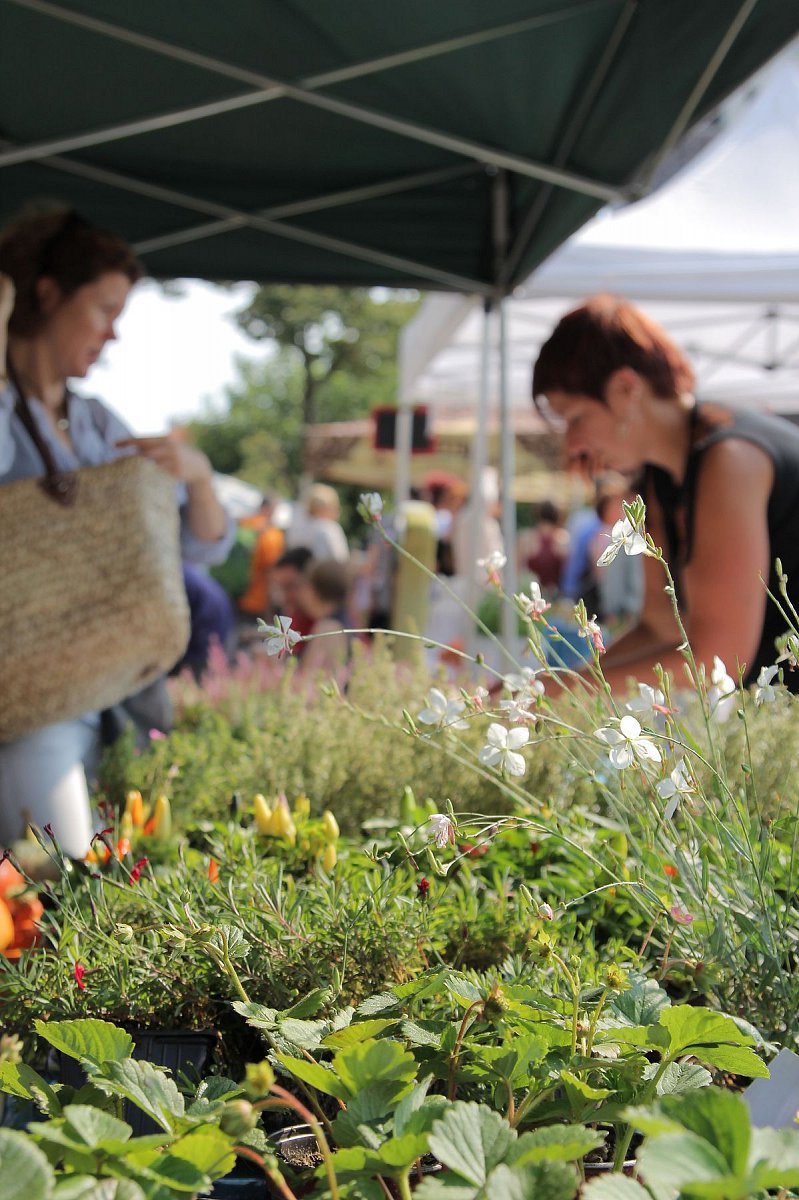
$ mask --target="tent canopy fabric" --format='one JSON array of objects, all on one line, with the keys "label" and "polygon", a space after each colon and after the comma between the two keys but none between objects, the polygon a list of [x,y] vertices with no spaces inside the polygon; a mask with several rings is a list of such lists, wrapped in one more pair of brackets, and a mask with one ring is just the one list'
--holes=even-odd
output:
[{"label": "tent canopy fabric", "polygon": [[[689,354],[697,372],[699,396],[787,413],[799,411],[799,143],[799,47],[793,45],[760,74],[743,97],[735,97],[721,132],[679,173],[648,198],[626,208],[602,212],[547,260],[519,289],[507,306],[510,389],[513,403],[529,407],[531,363],[562,312],[588,294],[609,290],[641,303]],[[482,326],[476,298],[429,297],[403,335],[400,352],[403,395],[442,406],[471,403],[476,396]]]},{"label": "tent canopy fabric", "polygon": [[326,5],[315,0],[194,0],[189,4],[111,0],[0,0],[1,222],[34,197],[57,198],[134,242],[153,276],[419,287],[499,295],[512,288],[601,205],[631,195],[694,119],[717,104],[799,30],[799,8],[782,0],[518,0],[407,0],[400,6],[368,0]]}]

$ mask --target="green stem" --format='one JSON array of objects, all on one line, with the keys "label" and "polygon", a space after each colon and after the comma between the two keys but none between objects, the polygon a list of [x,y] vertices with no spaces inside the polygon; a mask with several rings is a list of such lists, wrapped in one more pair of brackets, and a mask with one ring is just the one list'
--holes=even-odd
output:
[{"label": "green stem", "polygon": [[[277,1084],[273,1084],[270,1091],[278,1100],[282,1100],[284,1104],[297,1112],[310,1127],[313,1133],[324,1161],[327,1177],[331,1200],[339,1200],[339,1194],[333,1158],[328,1141],[320,1123],[314,1114],[301,1103],[298,1099],[285,1089]],[[266,1101],[257,1106],[263,1108],[276,1106],[276,1102]]]}]

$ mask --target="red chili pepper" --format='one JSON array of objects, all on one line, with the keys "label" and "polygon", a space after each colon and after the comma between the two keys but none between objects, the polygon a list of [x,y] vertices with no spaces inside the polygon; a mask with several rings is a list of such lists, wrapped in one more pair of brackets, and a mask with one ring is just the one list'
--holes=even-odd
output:
[{"label": "red chili pepper", "polygon": [[76,961],[74,967],[74,975],[75,981],[79,990],[85,990],[86,986],[84,981],[85,967],[80,962]]},{"label": "red chili pepper", "polygon": [[133,885],[138,882],[144,868],[148,862],[148,858],[144,857],[137,862],[131,870],[129,883]]}]

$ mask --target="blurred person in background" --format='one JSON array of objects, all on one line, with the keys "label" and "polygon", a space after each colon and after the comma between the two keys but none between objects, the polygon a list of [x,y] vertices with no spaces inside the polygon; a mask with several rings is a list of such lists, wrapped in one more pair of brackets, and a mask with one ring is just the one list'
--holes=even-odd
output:
[{"label": "blurred person in background", "polygon": [[538,581],[543,593],[551,599],[558,593],[563,569],[568,557],[570,540],[569,533],[564,526],[558,509],[552,501],[546,500],[540,505],[537,520],[532,527],[520,530],[517,540],[517,557],[519,571],[529,573]]}]

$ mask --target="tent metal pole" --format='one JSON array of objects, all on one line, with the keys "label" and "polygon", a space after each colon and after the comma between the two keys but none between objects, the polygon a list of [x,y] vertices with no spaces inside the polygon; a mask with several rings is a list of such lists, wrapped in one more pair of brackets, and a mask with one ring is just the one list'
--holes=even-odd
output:
[{"label": "tent metal pole", "polygon": [[655,155],[648,169],[643,182],[636,191],[638,195],[645,195],[649,190],[658,169],[666,157],[676,145],[688,126],[704,96],[732,46],[757,4],[758,0],[745,0],[741,6],[693,88],[659,150]]},{"label": "tent metal pole", "polygon": [[412,448],[412,405],[407,397],[400,396],[397,404],[395,432],[395,476],[394,497],[395,509],[410,498],[410,467]]},{"label": "tent metal pole", "polygon": [[[226,111],[226,107],[236,108],[285,97],[361,123],[473,159],[482,164],[502,168],[607,201],[622,199],[622,193],[608,185],[479,143],[329,96],[263,75],[261,79],[261,87],[252,94],[197,106],[192,117],[192,109],[181,110],[179,114],[165,114],[104,129],[69,135],[40,144],[17,148],[12,159],[0,166],[39,160],[48,155],[106,143],[154,128],[168,127],[171,120],[187,123]],[[104,22],[104,33],[118,40],[130,40],[131,31]],[[48,5],[48,14],[62,18],[65,11],[54,5]],[[163,53],[178,49],[163,42]],[[11,0],[28,7],[31,0]],[[209,57],[205,60],[209,66],[215,61]]]},{"label": "tent metal pole", "polygon": [[[257,210],[255,215],[262,218],[278,220],[390,195],[471,175],[480,170],[479,165],[470,163],[451,168],[419,173],[372,185],[344,190],[277,206]],[[238,217],[185,228],[179,231],[139,242],[134,247],[137,253],[142,254],[230,232],[241,227],[247,223]]]},{"label": "tent metal pole", "polygon": [[[244,213],[232,207],[190,196],[177,190],[149,183],[120,173],[74,161],[61,156],[48,156],[43,163],[56,170],[171,204],[197,212],[225,219],[234,218],[243,225],[284,238],[378,265],[440,283],[447,289],[488,295],[493,293],[493,287],[482,281],[477,281],[406,259],[279,222]],[[0,138],[0,145],[8,145],[8,141]]]},{"label": "tent metal pole", "polygon": [[[480,590],[479,570],[476,566],[481,540],[480,536],[485,514],[484,478],[486,463],[486,451],[490,381],[492,302],[487,299],[484,305],[484,313],[479,392],[476,424],[472,446],[471,477],[470,495],[468,503],[470,522],[466,542],[468,549],[468,563],[456,564],[458,571],[465,578],[466,602],[469,608],[474,611],[478,602]],[[474,656],[477,646],[477,629],[469,619],[465,640],[465,649],[467,654]]]},{"label": "tent metal pole", "polygon": [[[568,7],[559,5],[553,10],[519,20],[368,60],[307,77],[301,81],[301,86],[312,89],[335,85],[458,51],[475,47],[584,15],[588,12],[615,4],[619,0],[583,0]],[[129,44],[257,87],[264,86],[264,76],[259,72],[252,71],[101,19],[77,12],[46,0],[6,0],[17,6]]]},{"label": "tent metal pole", "polygon": [[[504,551],[507,559],[503,572],[504,590],[510,597],[518,592],[516,552],[516,514],[513,487],[515,476],[515,454],[514,435],[510,405],[508,371],[507,302],[503,297],[498,303],[499,331],[499,402],[500,424],[500,478]],[[503,642],[509,652],[513,654],[517,636],[517,615],[513,604],[505,602],[501,610],[501,626]]]},{"label": "tent metal pole", "polygon": [[[580,97],[553,160],[554,166],[563,167],[583,129],[585,123],[609,74],[619,48],[638,8],[638,0],[626,0],[606,47],[586,87]],[[513,244],[505,259],[499,281],[502,286],[507,286],[543,215],[553,191],[552,185],[546,185],[539,190],[518,231]]]}]

